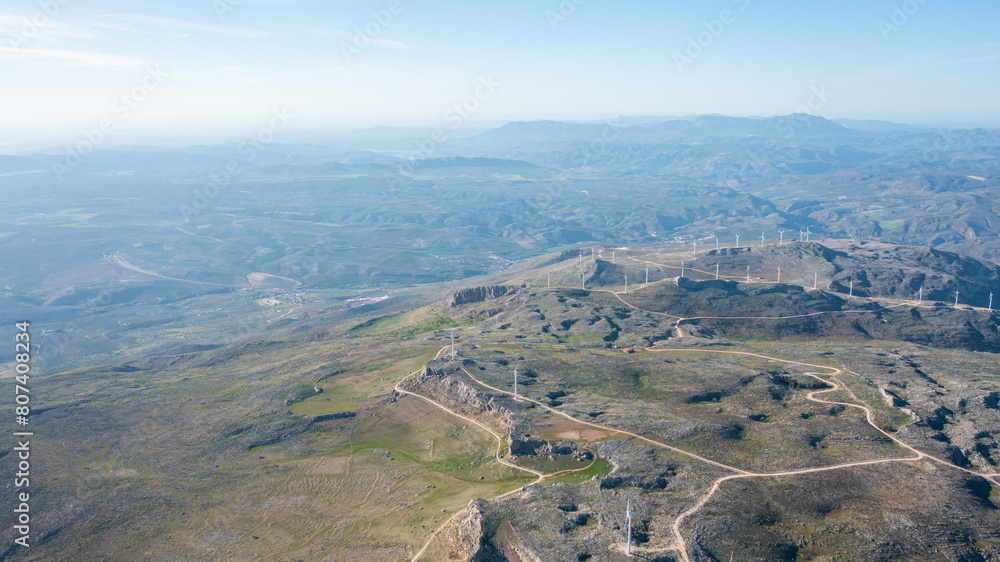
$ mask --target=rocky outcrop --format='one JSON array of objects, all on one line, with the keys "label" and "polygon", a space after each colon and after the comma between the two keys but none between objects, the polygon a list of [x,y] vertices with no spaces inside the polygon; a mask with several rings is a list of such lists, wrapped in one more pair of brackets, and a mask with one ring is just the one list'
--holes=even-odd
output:
[{"label": "rocky outcrop", "polygon": [[498,562],[505,559],[490,542],[485,525],[486,520],[483,513],[485,502],[479,498],[470,501],[468,507],[457,515],[445,533],[445,539],[452,553],[458,555],[458,560],[477,562]]},{"label": "rocky outcrop", "polygon": [[492,285],[469,288],[454,292],[445,301],[446,305],[450,307],[492,300],[506,296],[517,291],[514,287],[501,285]]},{"label": "rocky outcrop", "polygon": [[421,374],[417,380],[417,384],[428,384],[433,387],[435,392],[448,399],[470,407],[476,411],[485,413],[496,419],[502,430],[507,433],[512,432],[515,425],[512,413],[498,404],[494,397],[479,391],[465,382],[452,376],[458,369],[455,365],[445,361],[432,361],[425,365]]}]

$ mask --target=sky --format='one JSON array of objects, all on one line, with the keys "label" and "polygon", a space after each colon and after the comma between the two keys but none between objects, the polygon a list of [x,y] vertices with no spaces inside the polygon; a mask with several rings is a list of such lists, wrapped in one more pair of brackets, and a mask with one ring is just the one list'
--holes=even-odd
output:
[{"label": "sky", "polygon": [[894,0],[846,0],[830,2],[739,0],[674,1],[600,0],[331,0],[189,0],[155,1],[0,0],[0,150],[36,141],[56,145],[105,127],[107,138],[190,132],[211,136],[240,135],[274,125],[275,114],[289,130],[316,131],[402,125],[479,127],[511,120],[546,119],[589,120],[625,115],[677,116],[710,113],[766,116],[805,111],[830,118],[882,119],[902,122],[1000,127],[1000,34],[996,33],[1000,3],[993,1]]}]

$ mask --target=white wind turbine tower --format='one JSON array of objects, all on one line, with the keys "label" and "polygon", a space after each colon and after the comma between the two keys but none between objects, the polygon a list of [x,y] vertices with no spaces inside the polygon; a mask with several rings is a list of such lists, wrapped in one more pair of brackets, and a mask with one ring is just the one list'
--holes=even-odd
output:
[{"label": "white wind turbine tower", "polygon": [[739,248],[739,241],[740,235],[738,234],[736,234],[736,248]]},{"label": "white wind turbine tower", "polygon": [[631,556],[631,542],[632,520],[632,515],[633,513],[631,509],[630,498],[630,493],[627,493],[626,521],[627,531],[627,539],[626,554]]},{"label": "white wind turbine tower", "polygon": [[685,267],[685,263],[683,260],[681,263],[681,270],[680,277],[684,277]]},{"label": "white wind turbine tower", "polygon": [[625,275],[624,278],[624,294],[628,295],[627,284],[627,275]]},{"label": "white wind turbine tower", "polygon": [[818,272],[814,271],[814,279],[813,290],[815,290],[817,289],[818,279]]},{"label": "white wind turbine tower", "polygon": [[777,283],[780,284],[781,270],[781,269],[779,266],[777,269]]},{"label": "white wind turbine tower", "polygon": [[993,296],[995,295],[991,292],[989,296],[989,300],[988,311],[992,312]]},{"label": "white wind turbine tower", "polygon": [[850,282],[849,297],[852,297],[853,295],[853,278]]},{"label": "white wind turbine tower", "polygon": [[765,233],[766,232],[762,231],[761,242],[761,248],[763,248],[765,243],[766,238]]},{"label": "white wind turbine tower", "polygon": [[919,289],[918,296],[918,306],[922,304],[922,296],[923,288],[922,285]]},{"label": "white wind turbine tower", "polygon": [[955,309],[958,309],[959,307],[959,292],[960,291],[956,290],[955,297]]},{"label": "white wind turbine tower", "polygon": [[648,265],[645,269],[645,283],[648,284],[649,269]]},{"label": "white wind turbine tower", "polygon": [[719,264],[716,264],[716,266],[715,279],[718,280],[719,278]]},{"label": "white wind turbine tower", "polygon": [[805,232],[806,242],[809,242],[809,238],[811,233],[808,226]]},{"label": "white wind turbine tower", "polygon": [[518,397],[517,394],[517,369],[519,365],[519,361],[513,370],[514,384],[514,398],[516,401]]},{"label": "white wind turbine tower", "polygon": [[779,230],[779,247],[783,242],[783,235],[785,231],[783,230]]}]

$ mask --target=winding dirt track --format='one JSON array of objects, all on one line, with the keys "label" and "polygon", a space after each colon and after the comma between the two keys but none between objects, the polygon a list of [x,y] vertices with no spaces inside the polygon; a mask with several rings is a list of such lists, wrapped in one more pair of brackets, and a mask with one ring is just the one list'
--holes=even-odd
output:
[{"label": "winding dirt track", "polygon": [[[583,468],[566,470],[550,473],[544,473],[508,462],[501,456],[504,442],[503,437],[484,424],[470,417],[465,416],[454,411],[434,400],[413,392],[405,390],[401,386],[405,381],[418,374],[421,371],[414,371],[399,381],[393,389],[400,394],[413,396],[429,403],[441,409],[454,416],[476,425],[491,434],[497,441],[497,448],[495,452],[495,458],[499,463],[515,469],[530,473],[538,477],[534,483],[539,483],[548,478],[570,473],[584,471],[593,466],[597,459],[596,453],[590,464]],[[433,540],[444,528],[463,511],[459,510],[455,513],[433,532],[419,552],[411,560],[415,562],[421,558]],[[519,492],[523,487],[519,487],[491,499],[499,499]],[[439,358],[449,347],[442,347],[436,355],[435,359]]]},{"label": "winding dirt track", "polygon": [[[696,349],[671,349],[650,347],[644,350],[657,353],[688,353],[738,355],[820,370],[825,372],[807,372],[803,374],[828,384],[831,388],[810,392],[805,396],[809,401],[858,409],[864,412],[868,424],[897,445],[914,454],[912,456],[845,463],[830,466],[764,473],[751,472],[703,457],[632,432],[578,419],[536,400],[519,395],[516,400],[530,402],[547,411],[582,425],[628,436],[734,473],[717,479],[699,501],[679,515],[671,526],[675,543],[669,547],[654,549],[632,549],[636,552],[654,552],[673,551],[678,553],[685,562],[690,562],[686,542],[681,531],[682,523],[703,508],[725,481],[747,478],[774,478],[816,473],[865,466],[894,463],[909,463],[924,460],[935,462],[947,467],[984,478],[1000,488],[1000,473],[986,474],[959,467],[944,460],[920,451],[879,427],[875,422],[873,412],[837,376],[846,372],[864,378],[845,369],[790,360],[750,352]],[[827,311],[783,317],[702,317],[685,318],[665,313],[644,310],[627,302],[619,293],[611,290],[593,290],[612,293],[624,304],[634,309],[678,319],[675,325],[679,337],[684,337],[679,324],[685,320],[702,319],[734,319],[779,320],[840,313],[847,314],[873,313],[878,310]],[[545,479],[546,475],[504,461],[500,456],[503,441],[502,437],[486,426],[473,419],[461,415],[426,397],[404,390],[400,386],[403,382],[418,373],[413,373],[396,384],[396,391],[416,396],[460,418],[476,424],[492,434],[498,441],[496,457],[500,463],[535,474],[540,482]],[[817,395],[843,390],[858,403],[821,400]],[[512,392],[492,386],[477,378],[459,363],[454,363],[473,381],[483,387],[498,393],[513,396]],[[431,542],[458,513],[456,513],[432,534],[428,541],[412,560],[416,562],[423,554]],[[505,497],[518,492],[519,488],[497,497]],[[438,357],[445,351],[446,347],[439,350]],[[901,306],[907,303],[898,303],[891,306]]]}]

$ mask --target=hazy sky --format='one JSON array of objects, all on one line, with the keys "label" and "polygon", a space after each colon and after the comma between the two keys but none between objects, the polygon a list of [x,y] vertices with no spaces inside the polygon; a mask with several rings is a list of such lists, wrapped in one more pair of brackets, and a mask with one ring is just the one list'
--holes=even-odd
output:
[{"label": "hazy sky", "polygon": [[473,109],[460,117],[464,126],[486,120],[525,118],[585,118],[627,115],[718,113],[741,115],[788,114],[811,104],[818,115],[875,118],[914,122],[961,122],[1000,125],[1000,34],[1000,3],[994,1],[844,0],[836,2],[737,0],[684,1],[574,0],[395,0],[391,1],[229,0],[115,1],[105,0],[0,0],[0,146],[37,134],[75,135],[109,120],[116,130],[247,130],[266,125],[276,109],[287,108],[299,130],[380,124],[439,124],[455,117],[455,103]]}]

